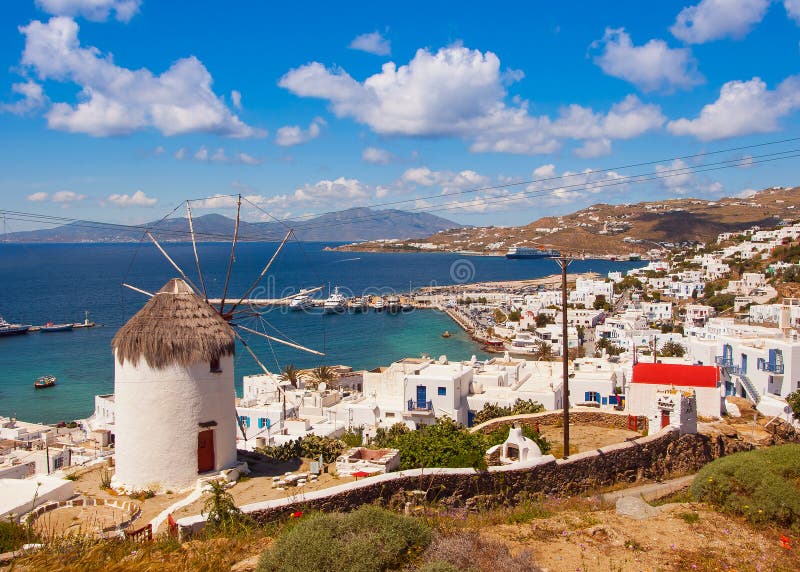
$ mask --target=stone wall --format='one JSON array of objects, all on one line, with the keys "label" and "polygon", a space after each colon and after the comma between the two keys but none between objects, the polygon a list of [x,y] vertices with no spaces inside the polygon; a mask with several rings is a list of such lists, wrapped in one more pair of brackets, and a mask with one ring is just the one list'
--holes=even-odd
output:
[{"label": "stone wall", "polygon": [[[471,430],[489,433],[499,427],[517,423],[524,425],[535,426],[538,422],[539,426],[563,426],[563,410],[496,418],[471,428]],[[592,425],[620,429],[628,429],[628,415],[624,413],[618,413],[596,410],[592,408],[583,408],[576,410],[570,407],[570,424]],[[647,426],[647,417],[641,416],[636,418],[637,422],[637,430],[644,430]]]},{"label": "stone wall", "polygon": [[567,459],[527,468],[498,467],[488,471],[475,471],[470,469],[436,470],[436,474],[426,474],[425,470],[405,471],[376,478],[365,479],[356,486],[311,499],[286,499],[281,502],[241,507],[260,523],[271,521],[293,512],[314,509],[324,511],[347,511],[369,502],[398,507],[408,498],[411,491],[423,491],[427,501],[442,503],[449,506],[470,506],[484,501],[494,503],[511,502],[526,494],[576,495],[620,482],[634,482],[642,478],[663,479],[694,472],[713,459],[750,447],[740,441],[720,435],[711,437],[700,434],[679,435],[678,431],[672,430],[592,451],[574,455]]}]

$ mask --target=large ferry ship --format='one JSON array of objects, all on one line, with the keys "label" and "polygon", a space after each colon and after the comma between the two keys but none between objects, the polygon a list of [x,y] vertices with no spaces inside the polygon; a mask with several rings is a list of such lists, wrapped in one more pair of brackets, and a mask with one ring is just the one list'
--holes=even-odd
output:
[{"label": "large ferry ship", "polygon": [[548,258],[552,258],[560,256],[559,251],[551,249],[540,249],[524,247],[510,247],[505,256],[510,259]]}]

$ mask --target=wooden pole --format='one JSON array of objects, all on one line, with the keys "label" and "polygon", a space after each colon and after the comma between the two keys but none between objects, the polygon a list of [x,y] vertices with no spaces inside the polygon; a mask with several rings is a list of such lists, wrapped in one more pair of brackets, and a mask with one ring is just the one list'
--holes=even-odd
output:
[{"label": "wooden pole", "polygon": [[567,293],[567,269],[572,260],[564,255],[556,259],[561,269],[562,307],[562,349],[563,411],[564,445],[563,458],[566,459],[569,454],[569,408],[570,404],[569,379],[569,357],[567,305],[568,294]]}]

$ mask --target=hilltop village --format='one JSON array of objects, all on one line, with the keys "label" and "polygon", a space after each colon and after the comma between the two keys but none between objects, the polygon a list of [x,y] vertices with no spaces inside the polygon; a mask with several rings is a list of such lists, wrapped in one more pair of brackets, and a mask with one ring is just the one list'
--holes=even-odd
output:
[{"label": "hilltop village", "polygon": [[[113,342],[116,368],[114,394],[96,396],[93,416],[62,426],[39,425],[10,418],[0,419],[0,518],[37,519],[47,512],[101,504],[119,512],[98,528],[99,535],[151,535],[167,529],[189,535],[205,525],[201,499],[217,481],[229,485],[246,512],[267,516],[316,499],[371,500],[376,484],[403,488],[405,481],[434,468],[441,477],[474,474],[518,476],[548,470],[555,482],[583,487],[570,472],[575,462],[600,463],[593,455],[620,459],[598,465],[612,483],[625,471],[667,476],[625,447],[666,447],[682,436],[719,435],[718,422],[754,415],[752,440],[780,426],[789,434],[796,430],[800,379],[800,301],[796,297],[800,275],[800,225],[788,221],[773,228],[720,234],[714,242],[683,249],[659,249],[660,257],[632,271],[570,277],[564,340],[560,289],[556,280],[464,285],[423,289],[413,295],[414,306],[447,312],[458,326],[485,343],[492,357],[409,356],[369,371],[357,371],[343,365],[245,375],[241,396],[234,392],[234,336],[228,324],[181,279],[170,280],[118,333]],[[403,435],[423,434],[430,427],[465,435],[485,435],[479,455],[432,466],[403,447]],[[566,405],[573,416],[575,444],[565,451],[558,423]],[[88,488],[75,475],[93,466],[99,474]],[[714,456],[737,450],[737,445],[717,445]],[[562,362],[566,351],[569,394],[565,394]]]}]

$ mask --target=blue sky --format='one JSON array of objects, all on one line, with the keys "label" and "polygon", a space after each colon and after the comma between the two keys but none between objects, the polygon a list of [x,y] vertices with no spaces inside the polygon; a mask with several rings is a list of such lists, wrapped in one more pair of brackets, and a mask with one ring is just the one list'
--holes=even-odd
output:
[{"label": "blue sky", "polygon": [[[437,2],[370,3],[158,2],[143,0],[17,0],[0,6],[0,192],[2,209],[129,223],[158,219],[183,200],[240,192],[275,216],[291,218],[356,206],[395,203],[398,208],[424,209],[467,224],[524,224],[544,215],[568,212],[598,202],[622,202],[691,196],[706,198],[736,195],[774,185],[798,185],[796,159],[751,166],[747,158],[773,148],[722,154],[718,159],[741,159],[741,167],[716,172],[683,174],[643,184],[613,184],[622,176],[696,167],[703,161],[670,162],[668,158],[797,137],[800,105],[800,0],[724,0],[592,3],[565,2],[459,3],[457,8]],[[195,208],[231,214],[229,198],[198,202]],[[618,167],[646,160],[661,163],[633,171]],[[478,188],[522,182],[512,187],[464,193]],[[10,222],[12,231],[28,227],[24,222]],[[800,147],[797,141],[775,149]]]}]

